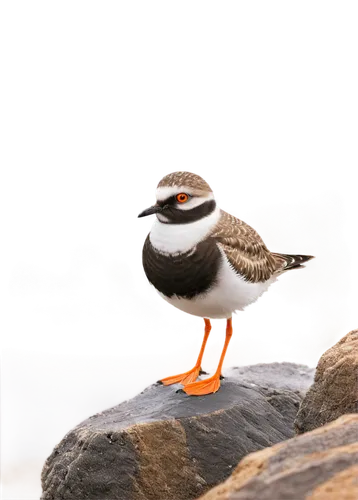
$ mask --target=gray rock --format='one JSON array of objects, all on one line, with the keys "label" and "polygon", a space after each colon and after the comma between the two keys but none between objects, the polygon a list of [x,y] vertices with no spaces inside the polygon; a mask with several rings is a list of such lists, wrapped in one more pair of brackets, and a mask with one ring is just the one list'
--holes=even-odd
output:
[{"label": "gray rock", "polygon": [[342,415],[350,413],[358,413],[358,330],[353,330],[342,338],[341,340],[323,354],[318,363],[313,384],[307,393],[301,405],[295,421],[295,428],[297,433],[303,433],[312,430],[336,419]]},{"label": "gray rock", "polygon": [[248,455],[240,462],[228,480],[203,495],[199,500],[354,500],[358,498],[358,415],[343,415],[338,419],[315,430],[265,449]]},{"label": "gray rock", "polygon": [[182,392],[176,392],[180,386],[166,387],[158,384],[151,386],[133,399],[91,417],[67,434],[45,463],[42,475],[43,500],[187,500],[196,498],[210,488],[227,478],[240,459],[248,453],[270,446],[293,436],[293,423],[303,394],[312,381],[313,371],[305,366],[286,363],[276,363],[232,369],[224,380],[218,393],[207,396],[191,397]]}]

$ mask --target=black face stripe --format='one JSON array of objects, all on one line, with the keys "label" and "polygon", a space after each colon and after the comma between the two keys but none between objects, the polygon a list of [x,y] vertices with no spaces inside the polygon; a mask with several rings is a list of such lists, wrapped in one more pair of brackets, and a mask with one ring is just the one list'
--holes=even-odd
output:
[{"label": "black face stripe", "polygon": [[[166,200],[157,203],[164,208],[161,214],[169,220],[164,222],[168,224],[184,224],[194,222],[208,215],[214,211],[216,207],[216,203],[215,200],[209,200],[189,210],[177,208],[176,203],[177,203],[175,197],[171,197]],[[174,198],[174,204],[172,198]]]},{"label": "black face stripe", "polygon": [[151,284],[159,291],[168,297],[176,296],[186,298],[192,298],[209,290],[216,282],[219,268],[222,258],[221,252],[213,238],[207,238],[198,244],[194,252],[190,251],[176,255],[167,255],[157,252],[151,243],[148,235],[143,248],[143,266],[147,277]]},{"label": "black face stripe", "polygon": [[168,205],[170,206],[174,206],[177,202],[176,198],[174,195],[169,197],[164,200],[161,200],[157,201],[157,205],[161,206],[163,209],[163,207]]}]

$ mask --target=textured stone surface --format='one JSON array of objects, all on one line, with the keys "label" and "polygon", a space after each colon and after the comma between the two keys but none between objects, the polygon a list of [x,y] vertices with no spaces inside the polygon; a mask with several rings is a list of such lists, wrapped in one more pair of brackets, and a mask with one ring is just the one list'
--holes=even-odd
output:
[{"label": "textured stone surface", "polygon": [[296,433],[302,433],[311,430],[334,420],[344,414],[358,412],[358,330],[354,330],[349,333],[331,348],[324,353],[319,362],[316,370],[314,383],[307,393],[300,407],[295,423]]},{"label": "textured stone surface", "polygon": [[306,500],[358,500],[358,465],[354,465],[334,475],[330,479],[319,486],[308,496]]},{"label": "textured stone surface", "polygon": [[300,436],[247,456],[240,462],[230,478],[201,497],[200,500],[338,500],[356,500],[358,484],[357,468],[358,458],[358,415],[343,416],[331,423]]},{"label": "textured stone surface", "polygon": [[312,382],[313,370],[300,365],[274,363],[267,365],[231,369],[218,393],[209,396],[191,397],[177,390],[180,386],[153,385],[131,400],[91,417],[67,434],[45,463],[42,475],[43,492],[42,500],[187,500],[196,498],[211,487],[227,478],[240,459],[248,453],[267,447],[293,436],[293,423],[302,396]]}]

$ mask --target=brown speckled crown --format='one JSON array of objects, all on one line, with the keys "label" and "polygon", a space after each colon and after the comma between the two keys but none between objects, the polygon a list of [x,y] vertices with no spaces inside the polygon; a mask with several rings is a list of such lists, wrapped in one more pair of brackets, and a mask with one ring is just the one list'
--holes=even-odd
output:
[{"label": "brown speckled crown", "polygon": [[194,173],[182,171],[177,171],[179,172],[174,172],[167,175],[159,182],[158,187],[186,186],[191,188],[196,189],[201,191],[212,192],[211,188],[204,179]]}]

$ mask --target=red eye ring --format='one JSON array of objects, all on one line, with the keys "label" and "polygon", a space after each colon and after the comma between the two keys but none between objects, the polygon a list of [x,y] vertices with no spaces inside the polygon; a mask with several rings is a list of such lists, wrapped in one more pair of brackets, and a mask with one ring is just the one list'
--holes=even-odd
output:
[{"label": "red eye ring", "polygon": [[176,195],[176,200],[180,203],[186,203],[184,202],[188,201],[189,197],[186,193],[178,193],[180,194]]}]

